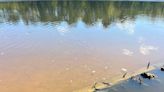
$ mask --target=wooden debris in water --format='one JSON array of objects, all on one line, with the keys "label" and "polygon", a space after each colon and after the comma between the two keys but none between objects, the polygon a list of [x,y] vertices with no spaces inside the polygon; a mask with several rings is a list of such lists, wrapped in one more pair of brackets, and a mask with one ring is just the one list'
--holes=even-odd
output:
[{"label": "wooden debris in water", "polygon": [[164,67],[161,67],[161,71],[164,71]]},{"label": "wooden debris in water", "polygon": [[[104,82],[100,82],[102,83],[95,82],[97,83],[94,83],[93,87],[92,85],[93,92],[95,92],[104,88],[108,87],[112,85],[112,83]],[[103,87],[99,87],[99,85],[103,85]]]},{"label": "wooden debris in water", "polygon": [[150,66],[150,62],[148,62],[147,68],[148,70]]},{"label": "wooden debris in water", "polygon": [[124,78],[125,78],[127,74],[127,72],[121,77]]},{"label": "wooden debris in water", "polygon": [[161,68],[161,71],[164,71],[164,64]]},{"label": "wooden debris in water", "polygon": [[113,83],[102,82],[102,84],[104,84],[108,86],[111,86],[112,84]]},{"label": "wooden debris in water", "polygon": [[141,73],[143,74],[139,74],[144,78],[146,78],[150,79],[155,78],[155,75],[150,73]]}]

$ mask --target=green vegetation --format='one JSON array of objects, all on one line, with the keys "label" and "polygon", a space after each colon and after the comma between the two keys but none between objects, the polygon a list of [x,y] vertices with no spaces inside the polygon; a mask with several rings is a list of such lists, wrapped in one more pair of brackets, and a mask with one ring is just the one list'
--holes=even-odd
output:
[{"label": "green vegetation", "polygon": [[23,20],[26,24],[40,22],[46,22],[66,21],[70,24],[76,23],[79,19],[82,19],[86,24],[91,25],[99,20],[102,20],[103,25],[106,26],[110,25],[113,21],[119,20],[123,21],[127,18],[134,19],[138,15],[144,15],[152,17],[150,18],[160,17],[164,17],[164,3],[150,2],[130,2],[126,1],[122,2],[121,1],[117,2],[113,1],[112,2],[94,1],[78,1],[74,2],[68,1],[47,1],[49,2],[43,1],[32,1],[30,2],[4,2],[0,3],[0,22],[6,21],[11,22],[17,23],[18,21]]}]

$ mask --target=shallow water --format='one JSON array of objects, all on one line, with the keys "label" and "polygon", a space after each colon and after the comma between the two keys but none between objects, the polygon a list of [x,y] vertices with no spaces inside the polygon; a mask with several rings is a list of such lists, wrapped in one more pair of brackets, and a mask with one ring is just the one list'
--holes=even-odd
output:
[{"label": "shallow water", "polygon": [[118,84],[110,88],[109,88],[99,91],[96,92],[163,92],[164,88],[163,89],[164,83],[164,72],[163,72],[159,70],[154,70],[152,71],[151,72],[151,73],[156,75],[157,76],[156,78],[151,80],[147,79],[143,79],[144,83],[143,81],[143,84],[139,84],[137,81],[133,80],[130,79],[120,83],[121,84]]},{"label": "shallow water", "polygon": [[102,81],[109,80],[115,76],[122,75],[121,69],[126,68],[130,74],[131,73],[146,65],[149,60],[153,64],[162,63],[163,58],[164,42],[163,43],[164,35],[164,3],[148,2],[56,2],[58,1],[50,2],[37,1],[39,2],[6,2],[0,3],[0,74],[0,91],[7,92],[31,92],[33,91],[38,92],[71,92],[75,90],[81,89],[90,85],[97,81]]}]

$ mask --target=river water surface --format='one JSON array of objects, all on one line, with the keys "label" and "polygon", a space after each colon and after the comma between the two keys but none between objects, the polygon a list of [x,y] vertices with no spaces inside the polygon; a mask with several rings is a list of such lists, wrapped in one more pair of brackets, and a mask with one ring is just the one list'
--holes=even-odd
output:
[{"label": "river water surface", "polygon": [[109,80],[115,76],[122,75],[122,70],[128,69],[127,70],[130,74],[144,66],[150,61],[153,64],[162,63],[164,52],[164,3],[150,2],[103,2],[91,1],[86,2],[78,1],[80,2],[52,1],[47,2],[41,1],[37,1],[35,2],[1,2],[0,5],[0,92],[70,92],[81,89],[90,85],[97,81],[102,81]]}]

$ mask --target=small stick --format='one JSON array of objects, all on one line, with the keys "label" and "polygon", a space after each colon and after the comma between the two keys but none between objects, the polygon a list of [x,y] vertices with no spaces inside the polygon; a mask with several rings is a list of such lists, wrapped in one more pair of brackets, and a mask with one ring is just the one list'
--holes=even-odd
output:
[{"label": "small stick", "polygon": [[111,84],[106,82],[101,82],[104,84],[108,86],[111,86]]},{"label": "small stick", "polygon": [[92,87],[95,91],[98,90],[100,90],[96,88],[97,82],[95,83],[94,84]]},{"label": "small stick", "polygon": [[121,77],[124,78],[125,78],[127,74],[127,72]]},{"label": "small stick", "polygon": [[150,66],[150,62],[148,62],[147,68],[148,70]]}]

